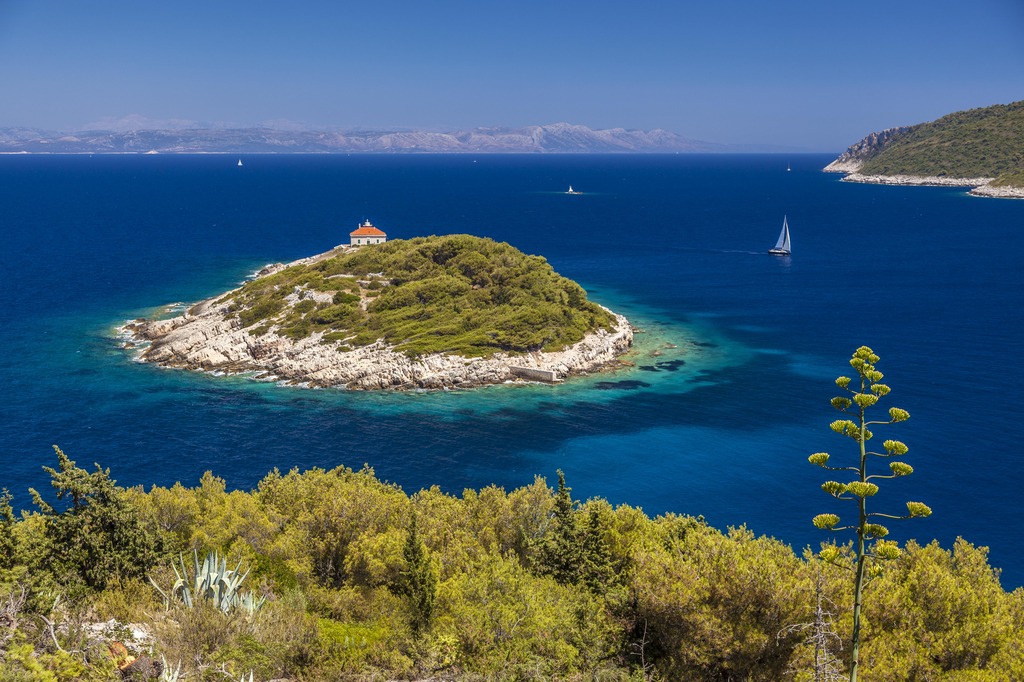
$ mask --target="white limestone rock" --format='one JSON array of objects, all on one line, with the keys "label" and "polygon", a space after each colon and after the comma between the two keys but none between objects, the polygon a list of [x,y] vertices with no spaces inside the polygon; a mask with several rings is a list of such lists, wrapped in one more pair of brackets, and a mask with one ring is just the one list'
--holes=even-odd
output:
[{"label": "white limestone rock", "polygon": [[852,173],[841,180],[848,182],[893,185],[918,186],[954,186],[973,187],[981,185],[987,185],[994,178],[960,178],[933,176],[894,175],[863,175],[859,173]]},{"label": "white limestone rock", "polygon": [[989,184],[985,184],[974,188],[968,193],[971,195],[985,197],[1024,199],[1024,187],[1004,186],[993,186]]},{"label": "white limestone rock", "polygon": [[625,317],[615,314],[615,329],[594,331],[571,347],[555,352],[535,352],[522,355],[498,353],[488,358],[470,358],[442,353],[410,358],[381,341],[366,346],[348,349],[339,341],[324,342],[320,332],[298,340],[279,336],[273,331],[255,337],[228,313],[228,304],[211,299],[191,307],[184,315],[169,319],[152,321],[139,320],[126,324],[121,333],[136,343],[149,343],[140,356],[142,360],[165,366],[226,373],[256,372],[263,379],[272,378],[292,384],[314,387],[344,387],[364,390],[465,388],[514,381],[515,377],[510,368],[516,366],[554,371],[559,378],[591,372],[612,363],[632,345],[633,330]]}]

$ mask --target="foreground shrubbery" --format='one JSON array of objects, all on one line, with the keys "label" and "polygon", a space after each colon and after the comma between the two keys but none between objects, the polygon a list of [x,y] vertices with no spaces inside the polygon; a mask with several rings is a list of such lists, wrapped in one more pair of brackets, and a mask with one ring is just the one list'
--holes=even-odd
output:
[{"label": "foreground shrubbery", "polygon": [[[141,622],[151,634],[140,653],[181,665],[183,679],[223,680],[253,671],[255,679],[388,679],[811,680],[814,651],[798,624],[812,622],[817,590],[835,616],[835,632],[848,641],[851,624],[848,573],[741,528],[720,532],[697,518],[668,515],[652,519],[630,506],[613,507],[603,500],[574,501],[563,483],[553,490],[542,479],[510,493],[494,486],[455,497],[434,488],[409,496],[366,469],[270,473],[253,492],[227,491],[223,481],[207,473],[197,486],[122,490],[102,471],[87,473],[62,455],[52,477],[66,509],[39,508],[16,517],[5,500],[0,512],[0,680],[119,679],[108,642],[133,644],[124,625]],[[867,585],[861,679],[869,680],[1024,680],[1024,590],[1004,592],[984,550],[961,540],[950,550],[912,542]],[[162,597],[148,580],[167,587],[176,580],[171,565],[213,548],[251,570],[242,589],[267,597],[261,609],[223,611],[200,599],[191,607]]]}]

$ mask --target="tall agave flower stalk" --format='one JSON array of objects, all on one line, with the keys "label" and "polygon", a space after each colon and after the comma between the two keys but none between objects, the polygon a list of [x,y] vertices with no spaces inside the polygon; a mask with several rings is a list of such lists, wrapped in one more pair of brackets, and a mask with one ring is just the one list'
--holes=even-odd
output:
[{"label": "tall agave flower stalk", "polygon": [[[856,520],[840,527],[839,515],[827,513],[814,517],[813,524],[820,529],[832,531],[853,530],[856,535],[853,627],[850,672],[850,682],[856,682],[858,675],[862,601],[868,561],[872,559],[892,559],[899,556],[900,550],[895,542],[884,540],[890,531],[876,519],[904,519],[930,516],[932,510],[921,502],[906,502],[907,514],[892,514],[868,511],[868,500],[880,490],[875,480],[900,478],[914,473],[911,466],[896,459],[908,453],[908,447],[900,441],[887,440],[882,443],[884,452],[869,450],[867,444],[873,435],[868,426],[895,424],[909,419],[909,412],[897,407],[889,408],[887,420],[869,420],[866,412],[891,392],[889,386],[880,383],[884,375],[874,367],[880,358],[869,348],[864,345],[854,352],[850,365],[858,373],[855,379],[843,376],[836,379],[836,385],[847,394],[835,397],[830,401],[834,408],[855,418],[835,420],[830,426],[832,430],[851,439],[857,444],[859,455],[851,466],[830,466],[830,454],[821,452],[809,456],[810,463],[831,471],[849,472],[854,476],[851,482],[826,481],[821,488],[836,499],[852,503],[856,510]],[[889,474],[869,473],[869,456],[888,461]],[[836,563],[840,555],[840,549],[834,545],[824,548],[820,555],[825,562]]]},{"label": "tall agave flower stalk", "polygon": [[179,555],[180,566],[172,563],[176,579],[169,592],[165,592],[150,576],[149,580],[164,599],[165,607],[169,607],[171,600],[179,601],[188,608],[193,608],[199,599],[207,600],[212,606],[226,614],[239,608],[251,614],[260,609],[265,601],[265,596],[256,597],[250,592],[242,593],[239,588],[250,572],[240,573],[241,562],[233,569],[229,569],[225,558],[220,556],[216,550],[209,551],[201,564],[198,558],[198,553],[194,552],[191,576],[182,555]]}]

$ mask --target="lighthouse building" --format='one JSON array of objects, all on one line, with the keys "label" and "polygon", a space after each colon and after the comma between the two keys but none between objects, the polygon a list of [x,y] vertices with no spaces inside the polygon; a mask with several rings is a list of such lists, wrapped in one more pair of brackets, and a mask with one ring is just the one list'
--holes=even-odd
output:
[{"label": "lighthouse building", "polygon": [[385,243],[387,237],[386,233],[371,224],[369,220],[365,220],[358,228],[350,233],[350,246],[357,246]]}]

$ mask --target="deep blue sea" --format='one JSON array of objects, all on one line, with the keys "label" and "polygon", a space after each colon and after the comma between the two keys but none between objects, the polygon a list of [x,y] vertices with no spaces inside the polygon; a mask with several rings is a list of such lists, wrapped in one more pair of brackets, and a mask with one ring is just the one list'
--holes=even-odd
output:
[{"label": "deep blue sea", "polygon": [[[55,463],[50,444],[58,444],[81,465],[108,467],[121,485],[196,483],[206,469],[247,490],[272,469],[368,465],[409,492],[434,485],[453,493],[494,483],[511,489],[563,469],[576,498],[596,496],[641,507],[648,513],[701,514],[718,528],[742,524],[802,549],[829,537],[809,524],[815,513],[850,511],[818,490],[826,472],[806,463],[813,451],[853,458],[854,443],[830,432],[835,376],[847,373],[850,354],[861,344],[873,347],[892,392],[886,403],[910,410],[910,422],[876,429],[876,436],[906,441],[915,475],[883,483],[872,508],[898,513],[906,500],[922,500],[935,510],[930,519],[890,523],[895,538],[951,544],[957,536],[988,547],[1008,589],[1024,584],[1024,525],[1020,511],[1021,457],[1024,201],[971,198],[957,188],[903,188],[847,184],[821,170],[828,156],[354,156],[285,156],[221,156],[0,156],[0,378],[0,484],[14,493],[16,507],[30,508],[28,486],[49,490],[42,466]],[[313,255],[341,243],[366,218],[395,238],[461,232],[490,237],[546,257],[557,271],[584,284],[593,299],[621,312],[641,328],[631,370],[551,386],[495,387],[469,392],[384,394],[302,389],[153,367],[135,362],[114,335],[118,324],[171,303],[196,301],[236,286],[263,264]],[[791,259],[768,256],[786,215],[794,238]]]}]

